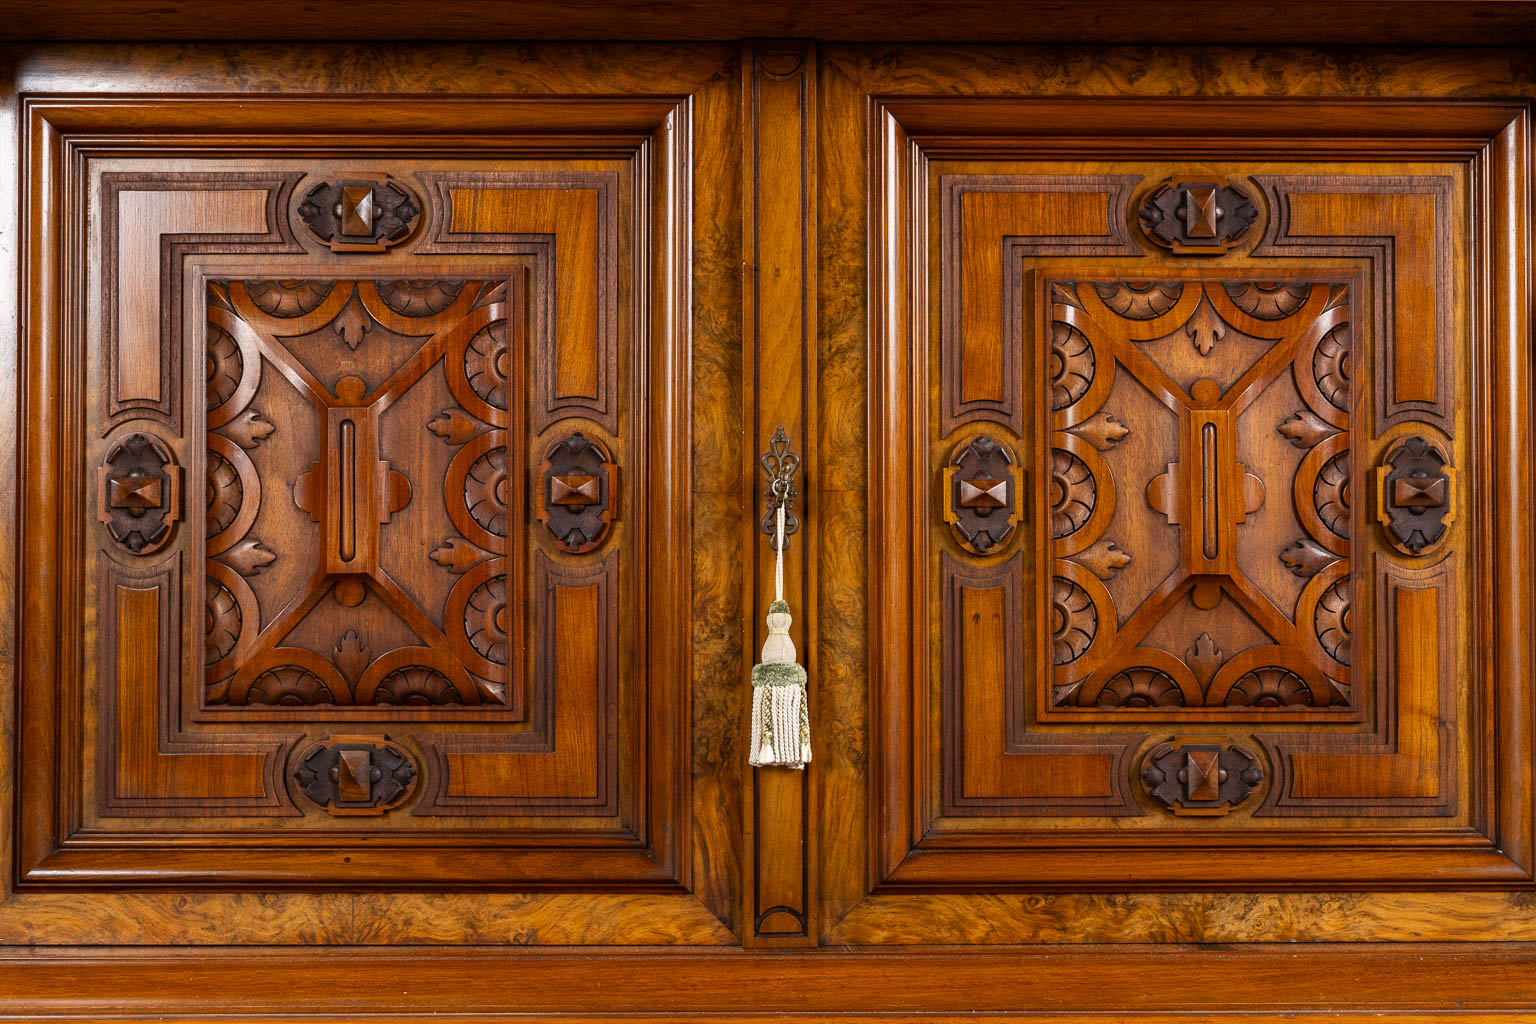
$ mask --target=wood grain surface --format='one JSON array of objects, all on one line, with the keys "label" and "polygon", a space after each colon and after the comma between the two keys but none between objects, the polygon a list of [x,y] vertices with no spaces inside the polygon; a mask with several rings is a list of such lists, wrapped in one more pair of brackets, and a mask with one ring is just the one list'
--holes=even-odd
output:
[{"label": "wood grain surface", "polygon": [[[637,5],[611,0],[521,3],[515,12],[487,0],[462,1],[424,18],[408,0],[385,0],[373,6],[377,16],[358,23],[343,0],[280,0],[270,5],[271,23],[261,31],[264,38],[297,42],[444,39],[714,39],[806,37],[833,40],[1096,43],[1270,43],[1327,41],[1338,44],[1515,45],[1536,40],[1526,3],[1515,0],[1456,2],[1452,0],[1358,0],[1249,3],[1238,7],[1216,0],[1189,0],[1152,15],[1134,0],[1026,0],[1001,6],[981,0],[869,0],[865,2],[806,4],[775,0],[744,5],[723,0],[671,0]],[[26,0],[13,6],[0,39],[245,39],[252,34],[244,9],[226,0],[185,0],[169,6],[144,0]]]},{"label": "wood grain surface", "polygon": [[[0,307],[0,418],[21,428],[1,457],[0,643],[0,1014],[12,1019],[475,1019],[899,1020],[1507,1022],[1536,1009],[1530,691],[1533,647],[1530,234],[1536,22],[1521,3],[1178,4],[1152,14],[1128,3],[614,4],[342,8],[275,0],[254,44],[248,5],[83,1],[12,5],[0,39],[103,39],[0,47],[0,278],[16,282],[16,307]],[[568,549],[520,497],[528,570],[527,677],[502,702],[364,705],[227,703],[226,672],[204,676],[206,556],[278,606],[290,563],[354,558],[444,488],[467,421],[399,403],[416,435],[314,425],[271,377],[209,425],[198,375],[206,282],[486,282],[503,269],[559,283],[567,313],[529,285],[527,422],[490,413],[528,487],[568,427],[598,438],[618,470],[617,505],[585,552]],[[1315,701],[1303,708],[1180,708],[1051,703],[1052,685],[1111,684],[1111,656],[1037,667],[1053,576],[1123,595],[1152,570],[1158,535],[1199,573],[1305,589],[1317,643],[1293,668]],[[1196,379],[1241,376],[1260,325],[1221,306],[1226,286],[1305,288],[1290,347],[1309,351],[1335,285],[1348,288],[1355,390],[1335,416],[1299,392],[1262,406],[1264,429],[1210,415],[1216,433],[1154,431],[1156,375],[1131,354],[1173,338],[1150,363],[1203,415]],[[770,581],[756,455],[781,420],[805,458],[804,527],[790,548],[797,645],[810,668],[816,760],[807,774],[745,767],[746,685]],[[1150,280],[1215,298],[1152,339],[1106,315],[1092,328],[1123,367],[1105,418],[1050,408],[1049,283],[1145,291]],[[288,756],[362,723],[429,772],[394,808],[349,820],[293,789]],[[346,171],[413,181],[427,214],[385,251],[334,252],[295,216],[300,178]],[[1446,541],[1425,557],[1386,548],[1366,480],[1386,451],[1418,433],[1442,446],[1457,468]],[[1266,770],[1253,798],[1213,819],[1168,815],[1133,773],[1143,752],[1199,733],[1248,749]],[[1019,452],[1030,506],[998,552],[965,549],[942,516],[939,464],[985,433]],[[1137,205],[1157,181],[1209,178],[1250,189],[1260,216],[1223,254],[1185,255],[1144,236]],[[361,297],[363,309],[263,343],[331,346],[322,384],[345,410],[338,369],[387,374],[430,336]],[[162,434],[172,461],[139,458],[167,494],[180,469],[189,512],[144,559],[111,538],[153,486],[105,466],[109,436]],[[202,542],[208,454],[247,462],[287,525],[257,513],[210,553]],[[1266,549],[1262,568],[1225,551],[1247,472],[1262,478],[1313,585]],[[396,627],[381,614],[349,642],[350,606],[328,598],[305,648],[354,690]],[[1052,537],[1049,448],[1076,456],[1119,511]],[[1243,675],[1187,607],[1149,630],[1196,679]],[[564,761],[482,749],[502,729],[541,741],[537,676],[560,680]],[[130,191],[108,259],[92,260],[107,175],[146,171],[162,184]],[[1354,450],[1348,545],[1328,537],[1316,496]],[[1145,484],[1167,470],[1181,522],[1149,527]],[[324,526],[290,498],[315,463],[325,474]],[[1027,187],[1040,177],[1087,182],[1030,209]],[[208,264],[169,290],[149,286],[181,259]],[[508,816],[517,802],[549,797],[575,813]],[[1186,522],[1209,523],[1214,555],[1178,539]],[[433,787],[445,759],[480,789]],[[342,502],[345,464],[366,484],[361,507]],[[941,177],[958,183],[949,239]],[[475,552],[459,545],[441,557],[474,572]],[[388,472],[416,476],[405,505]],[[426,562],[398,575],[426,587]]]}]

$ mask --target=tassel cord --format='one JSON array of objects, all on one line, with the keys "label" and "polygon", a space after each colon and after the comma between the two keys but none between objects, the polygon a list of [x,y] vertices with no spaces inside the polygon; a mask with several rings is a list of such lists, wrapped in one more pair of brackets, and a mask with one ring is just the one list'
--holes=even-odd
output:
[{"label": "tassel cord", "polygon": [[784,504],[780,503],[777,509],[776,516],[776,548],[775,571],[775,601],[784,601],[784,550],[786,515]]}]

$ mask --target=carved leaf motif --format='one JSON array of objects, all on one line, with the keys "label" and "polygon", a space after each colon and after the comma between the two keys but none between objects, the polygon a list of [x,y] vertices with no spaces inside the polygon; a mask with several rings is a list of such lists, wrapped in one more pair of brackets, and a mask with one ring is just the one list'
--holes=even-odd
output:
[{"label": "carved leaf motif", "polygon": [[274,424],[264,418],[260,411],[253,408],[245,411],[224,427],[223,431],[242,448],[248,450],[255,449],[261,440],[272,434],[276,428]]},{"label": "carved leaf motif", "polygon": [[1208,302],[1202,301],[1196,312],[1187,323],[1185,330],[1187,335],[1201,356],[1208,356],[1218,342],[1226,335],[1226,326],[1210,307]]},{"label": "carved leaf motif", "polygon": [[1089,548],[1073,556],[1073,560],[1093,572],[1099,579],[1107,581],[1113,578],[1117,572],[1131,562],[1131,556],[1123,550],[1118,549],[1112,541],[1101,539]]},{"label": "carved leaf motif", "polygon": [[333,659],[337,667],[354,686],[371,661],[371,650],[362,640],[356,630],[347,630],[334,648]]},{"label": "carved leaf motif", "polygon": [[351,350],[355,351],[364,339],[364,335],[373,327],[373,322],[354,295],[332,324],[333,330]]},{"label": "carved leaf motif", "polygon": [[1292,573],[1299,577],[1310,577],[1336,560],[1336,556],[1309,539],[1298,539],[1290,546],[1281,552],[1279,557]]},{"label": "carved leaf motif", "polygon": [[1083,423],[1071,428],[1071,432],[1087,441],[1100,451],[1108,450],[1130,433],[1129,428],[1115,419],[1106,411],[1101,411]]},{"label": "carved leaf motif", "polygon": [[1199,680],[1203,691],[1208,688],[1211,680],[1223,662],[1224,656],[1208,633],[1202,632],[1197,638],[1186,654],[1186,662]]},{"label": "carved leaf motif", "polygon": [[248,577],[256,575],[264,567],[276,560],[277,555],[263,546],[259,540],[247,538],[241,541],[221,557],[242,576]]},{"label": "carved leaf motif", "polygon": [[1335,428],[1323,421],[1309,410],[1299,410],[1290,418],[1278,425],[1277,431],[1288,438],[1293,446],[1299,449],[1309,449],[1335,432]]},{"label": "carved leaf motif", "polygon": [[461,409],[451,408],[443,411],[428,424],[429,430],[453,445],[461,445],[471,438],[478,430],[480,423]]},{"label": "carved leaf motif", "polygon": [[437,548],[430,553],[430,557],[437,563],[460,575],[490,555],[475,545],[461,538],[454,537],[447,539]]}]

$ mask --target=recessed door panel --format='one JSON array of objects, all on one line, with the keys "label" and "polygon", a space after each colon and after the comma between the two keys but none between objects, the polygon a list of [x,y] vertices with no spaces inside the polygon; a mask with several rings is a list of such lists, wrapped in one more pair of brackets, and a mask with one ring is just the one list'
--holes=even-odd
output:
[{"label": "recessed door panel", "polygon": [[655,624],[687,620],[684,544],[688,468],[665,425],[687,418],[686,390],[646,377],[652,366],[673,366],[687,344],[669,298],[687,275],[688,252],[678,244],[686,112],[672,103],[597,105],[588,111],[613,129],[552,148],[510,140],[446,154],[432,144],[318,149],[294,138],[254,156],[237,147],[175,158],[147,134],[125,152],[89,155],[62,184],[86,212],[73,256],[82,270],[64,405],[76,431],[43,439],[66,472],[61,580],[80,627],[79,670],[36,680],[28,723],[62,737],[50,782],[61,817],[26,828],[21,886],[245,886],[646,890],[676,895],[676,928],[719,927],[687,891],[687,704],[682,633]]},{"label": "recessed door panel", "polygon": [[[1036,816],[1081,828],[1227,829],[1280,834],[1294,824],[1379,827],[1381,817],[1465,823],[1468,793],[1455,753],[1472,742],[1454,686],[1467,533],[1456,469],[1468,460],[1450,411],[1459,282],[1449,268],[1459,175],[1449,166],[1404,174],[1302,175],[1295,167],[1208,165],[1193,175],[1173,164],[1115,165],[1098,174],[993,173],[939,163],[928,168],[937,234],[936,394],[927,446],[944,479],[929,529],[933,659],[944,727],[936,750],[941,831],[1037,830]],[[973,457],[987,445],[1007,453],[1007,473]],[[1325,221],[1299,223],[1299,213],[1342,203]],[[946,407],[977,410],[944,431]],[[1385,484],[1399,458],[1412,469]],[[1411,352],[1398,352],[1397,337],[1412,333]]]},{"label": "recessed door panel", "polygon": [[[1526,869],[1501,851],[1491,810],[1503,776],[1483,727],[1509,694],[1478,685],[1478,504],[1494,483],[1478,449],[1478,259],[1473,197],[1481,171],[1459,159],[1280,160],[1243,142],[1204,141],[1201,157],[1181,161],[1150,145],[1147,158],[1049,159],[1028,139],[975,141],[919,102],[885,111],[884,166],[910,170],[885,192],[885,367],[910,359],[911,392],[925,399],[901,416],[903,370],[883,379],[882,421],[910,429],[911,462],[886,438],[874,458],[888,494],[910,493],[911,589],[903,593],[896,546],[873,571],[916,626],[909,672],[891,650],[877,742],[911,746],[880,751],[890,777],[911,785],[881,790],[877,894],[956,888],[978,890],[1288,888],[1461,883],[1523,877]],[[1083,139],[1043,147],[1093,148]],[[894,542],[908,527],[880,527]]]}]

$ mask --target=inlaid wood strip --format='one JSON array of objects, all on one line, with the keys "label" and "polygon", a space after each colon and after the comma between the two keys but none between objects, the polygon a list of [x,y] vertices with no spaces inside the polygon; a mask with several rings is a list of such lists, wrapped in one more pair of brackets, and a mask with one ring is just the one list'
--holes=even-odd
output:
[{"label": "inlaid wood strip", "polygon": [[[799,515],[803,526],[787,548],[785,590],[793,610],[792,635],[810,680],[812,747],[818,742],[816,653],[816,565],[815,488],[821,485],[815,451],[816,231],[816,57],[813,45],[762,43],[743,47],[743,346],[748,367],[744,422],[750,425],[745,460],[745,493],[750,509],[761,509],[764,478],[755,461],[777,426],[784,425],[794,450],[801,456]],[[819,769],[815,760],[804,770],[765,768],[749,770],[745,811],[747,818],[746,940],[751,944],[815,945],[817,932],[815,782]],[[772,555],[753,515],[744,538],[748,561],[754,568],[747,581],[745,646],[754,655],[761,643],[759,631],[773,593]]]}]

